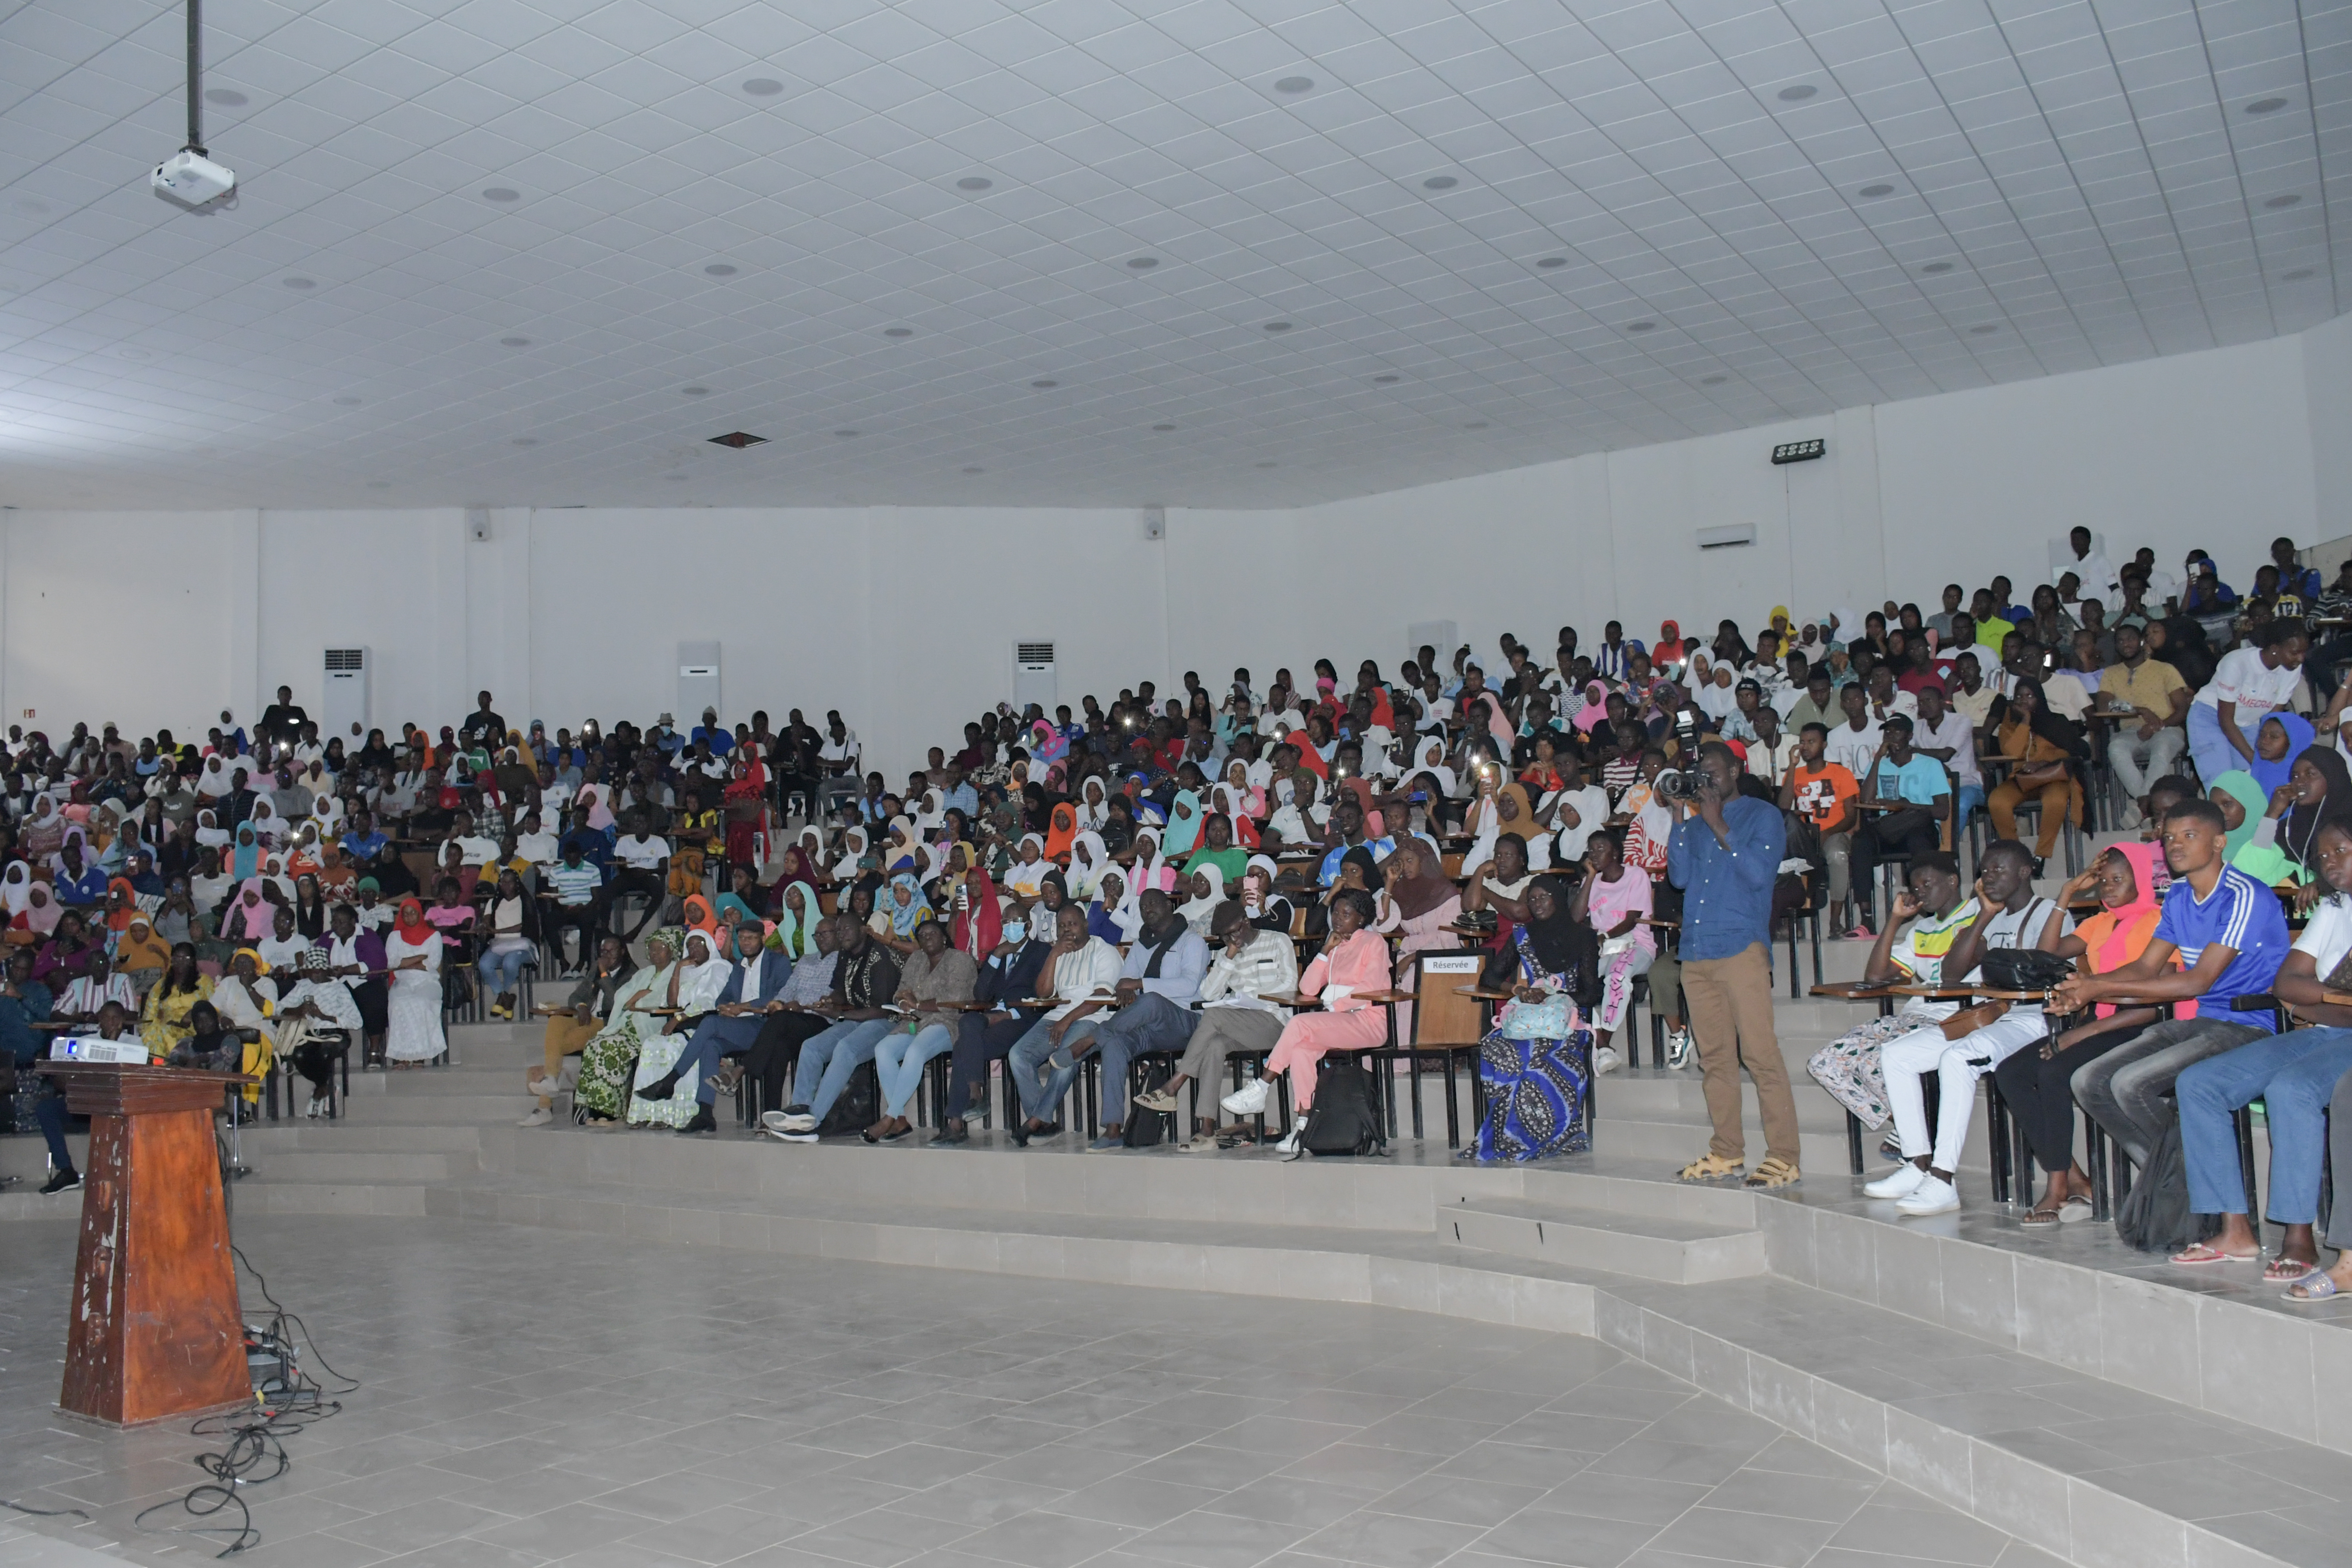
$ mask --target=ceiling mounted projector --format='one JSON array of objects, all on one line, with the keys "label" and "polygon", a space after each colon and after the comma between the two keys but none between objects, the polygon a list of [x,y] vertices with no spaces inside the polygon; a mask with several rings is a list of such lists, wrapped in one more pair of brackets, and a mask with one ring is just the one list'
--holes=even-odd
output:
[{"label": "ceiling mounted projector", "polygon": [[202,58],[200,0],[185,0],[187,142],[181,151],[152,170],[150,185],[155,192],[192,207],[200,207],[228,195],[236,187],[236,172],[209,159],[203,138],[200,97]]},{"label": "ceiling mounted projector", "polygon": [[202,205],[225,195],[236,187],[236,172],[195,152],[184,149],[154,169],[150,178],[152,189],[191,206]]}]

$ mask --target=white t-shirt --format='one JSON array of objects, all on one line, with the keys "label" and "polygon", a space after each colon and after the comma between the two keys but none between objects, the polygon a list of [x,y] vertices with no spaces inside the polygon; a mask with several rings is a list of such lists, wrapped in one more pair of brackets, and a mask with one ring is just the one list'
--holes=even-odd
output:
[{"label": "white t-shirt", "polygon": [[2312,911],[2307,924],[2293,943],[2294,950],[2310,954],[2314,960],[2315,975],[2324,982],[2352,949],[2352,900],[2338,892],[2324,899]]},{"label": "white t-shirt", "polygon": [[2044,678],[2042,684],[2043,696],[2051,710],[2072,721],[2080,722],[2090,705],[2090,695],[2079,675],[2074,671],[2060,668]]},{"label": "white t-shirt", "polygon": [[1759,739],[1747,742],[1746,773],[1769,783],[1776,791],[1786,780],[1797,756],[1798,736],[1784,730],[1780,732],[1778,741],[1769,748]]},{"label": "white t-shirt", "polygon": [[[2049,921],[2055,918],[2061,936],[2074,931],[2074,921],[2064,910],[2051,900],[2035,896],[2021,910],[1998,909],[1979,922],[1979,939],[1985,949],[2018,949],[2037,947]],[[2013,1004],[2010,1014],[2016,1017],[2041,1016],[2043,1009],[2037,1004]],[[1982,983],[1981,970],[1972,973],[1966,983]]]},{"label": "white t-shirt", "polygon": [[648,870],[656,868],[670,854],[669,847],[666,839],[651,834],[641,839],[624,835],[614,845],[614,855],[623,865],[634,869]]},{"label": "white t-shirt", "polygon": [[517,854],[533,865],[544,866],[551,864],[561,858],[560,841],[556,835],[543,829],[539,833],[520,835],[517,843]]},{"label": "white t-shirt", "polygon": [[1867,722],[1861,731],[1854,730],[1849,721],[1841,719],[1841,722],[1830,730],[1825,749],[1825,760],[1841,763],[1859,782],[1868,777],[1881,738],[1881,726],[1874,721]]},{"label": "white t-shirt", "polygon": [[2214,708],[2223,700],[2234,703],[2242,722],[2247,716],[2263,714],[2286,707],[2301,679],[2299,670],[2283,667],[2273,669],[2263,664],[2260,648],[2242,647],[2224,655],[2219,662],[2212,680],[2195,697],[2196,704]]},{"label": "white t-shirt", "polygon": [[1922,722],[1915,724],[1915,743],[1937,750],[1950,748],[1954,753],[1946,763],[1959,783],[1981,784],[1982,777],[1976,760],[1973,730],[1966,717],[1948,709],[1939,725],[1929,726]]}]

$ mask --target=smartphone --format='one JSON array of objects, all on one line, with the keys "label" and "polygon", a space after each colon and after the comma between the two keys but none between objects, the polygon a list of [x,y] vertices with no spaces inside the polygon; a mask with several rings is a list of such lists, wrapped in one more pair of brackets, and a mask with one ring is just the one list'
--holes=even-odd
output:
[{"label": "smartphone", "polygon": [[1408,802],[1414,804],[1425,804],[1428,798],[1427,792],[1413,792],[1408,795]]}]

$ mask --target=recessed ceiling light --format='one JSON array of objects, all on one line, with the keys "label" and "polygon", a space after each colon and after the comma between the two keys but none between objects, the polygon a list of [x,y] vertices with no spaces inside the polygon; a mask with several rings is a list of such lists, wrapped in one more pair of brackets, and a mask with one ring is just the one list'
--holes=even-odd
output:
[{"label": "recessed ceiling light", "polygon": [[1171,432],[1177,429],[1177,426],[1171,423],[1162,423],[1154,425],[1151,428],[1154,432],[1162,433]]},{"label": "recessed ceiling light", "polygon": [[518,349],[530,346],[532,340],[523,336],[507,336],[499,340],[501,345],[512,349]]},{"label": "recessed ceiling light", "polygon": [[511,203],[520,200],[520,193],[515,189],[500,186],[494,186],[484,189],[481,193],[482,198],[496,203]]},{"label": "recessed ceiling light", "polygon": [[1892,184],[1881,182],[1861,187],[1856,194],[1861,197],[1867,199],[1880,198],[1893,194],[1895,188]]},{"label": "recessed ceiling light", "polygon": [[1705,386],[1712,386],[1723,384],[1728,381],[1728,375],[1717,374],[1701,377],[1700,385]]},{"label": "recessed ceiling light", "polygon": [[1125,265],[1128,268],[1140,271],[1156,268],[1160,263],[1158,257],[1139,256],[1127,259]]},{"label": "recessed ceiling light", "polygon": [[1449,175],[1436,175],[1424,179],[1422,183],[1425,189],[1439,191],[1454,188],[1459,183],[1456,177]]},{"label": "recessed ceiling light", "polygon": [[707,395],[710,393],[709,387],[699,385],[690,385],[680,389],[683,395],[697,397]]},{"label": "recessed ceiling light", "polygon": [[1539,258],[1535,264],[1538,268],[1550,269],[1565,267],[1568,263],[1568,258],[1555,256]]},{"label": "recessed ceiling light", "polygon": [[225,107],[242,107],[248,102],[247,95],[235,89],[226,88],[213,88],[205,90],[203,95],[206,101]]},{"label": "recessed ceiling light", "polygon": [[1973,335],[1986,335],[1997,332],[2000,329],[1999,324],[1986,323],[1969,327],[1969,331]]},{"label": "recessed ceiling light", "polygon": [[1371,377],[1372,384],[1391,384],[1400,382],[1402,377],[1394,374],[1385,374]]},{"label": "recessed ceiling light", "polygon": [[538,438],[525,436],[512,438],[510,444],[520,447],[526,447],[539,445]]},{"label": "recessed ceiling light", "polygon": [[987,190],[992,187],[993,181],[986,177],[974,175],[962,177],[956,182],[957,188],[968,192],[979,192]]},{"label": "recessed ceiling light", "polygon": [[703,269],[706,274],[717,278],[724,278],[735,275],[739,269],[734,265],[721,262],[707,265]]},{"label": "recessed ceiling light", "polygon": [[2301,195],[2289,193],[2266,198],[2263,204],[2266,209],[2284,209],[2299,204],[2302,199]]},{"label": "recessed ceiling light", "polygon": [[901,326],[885,329],[883,334],[887,337],[897,339],[903,339],[912,335],[912,329]]},{"label": "recessed ceiling light", "polygon": [[979,475],[985,471],[983,468],[977,466],[967,466],[961,468],[961,472],[966,475]]},{"label": "recessed ceiling light", "polygon": [[861,434],[857,429],[845,428],[834,430],[833,435],[837,437],[845,438],[853,438],[857,437]]},{"label": "recessed ceiling light", "polygon": [[2315,276],[2315,269],[2308,268],[2298,268],[2281,274],[2281,281],[2298,281],[2307,279]]},{"label": "recessed ceiling light", "polygon": [[1277,321],[1264,323],[1263,330],[1270,333],[1277,333],[1291,331],[1294,324],[1286,321]]},{"label": "recessed ceiling light", "polygon": [[1811,84],[1795,84],[1780,89],[1777,96],[1781,101],[1795,102],[1806,100],[1817,95],[1819,88]]},{"label": "recessed ceiling light", "polygon": [[307,277],[290,276],[282,279],[283,286],[299,290],[310,289],[315,286],[315,280]]},{"label": "recessed ceiling light", "polygon": [[1938,261],[1925,265],[1920,269],[1923,274],[1931,275],[1938,275],[1949,273],[1955,269],[1955,264],[1948,261]]},{"label": "recessed ceiling light", "polygon": [[1029,384],[1033,389],[1044,390],[1056,388],[1059,384],[1058,380],[1049,379],[1041,379],[1033,381]]},{"label": "recessed ceiling light", "polygon": [[363,400],[356,396],[346,395],[334,398],[333,402],[337,406],[353,407],[362,405]]},{"label": "recessed ceiling light", "polygon": [[741,90],[755,97],[772,96],[779,93],[783,89],[781,81],[766,78],[754,78],[744,80],[741,84]]},{"label": "recessed ceiling light", "polygon": [[1641,333],[1655,330],[1657,323],[1651,321],[1637,321],[1627,324],[1624,330],[1629,332]]},{"label": "recessed ceiling light", "polygon": [[1466,430],[1482,430],[1489,427],[1489,421],[1479,420],[1467,423],[1463,426]]},{"label": "recessed ceiling light", "polygon": [[1255,467],[1262,469],[1270,469],[1277,467],[1277,462],[1271,460],[1264,460],[1256,463]]},{"label": "recessed ceiling light", "polygon": [[1274,85],[1275,90],[1288,94],[1301,93],[1311,90],[1315,85],[1314,79],[1305,76],[1292,76],[1277,79]]},{"label": "recessed ceiling light", "polygon": [[2243,112],[2256,115],[2268,114],[2287,107],[2289,99],[2274,96],[2261,99],[2246,103]]}]

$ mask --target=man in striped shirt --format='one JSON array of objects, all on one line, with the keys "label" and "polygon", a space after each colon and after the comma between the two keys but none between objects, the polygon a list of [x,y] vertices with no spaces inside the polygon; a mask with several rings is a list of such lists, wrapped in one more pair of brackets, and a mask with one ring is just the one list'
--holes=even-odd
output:
[{"label": "man in striped shirt", "polygon": [[[565,844],[561,860],[541,873],[541,892],[554,900],[546,920],[545,938],[566,975],[584,968],[595,952],[601,921],[603,879],[600,868],[583,860],[581,847],[576,841]],[[563,963],[563,932],[569,929],[579,933],[578,963]]]}]

